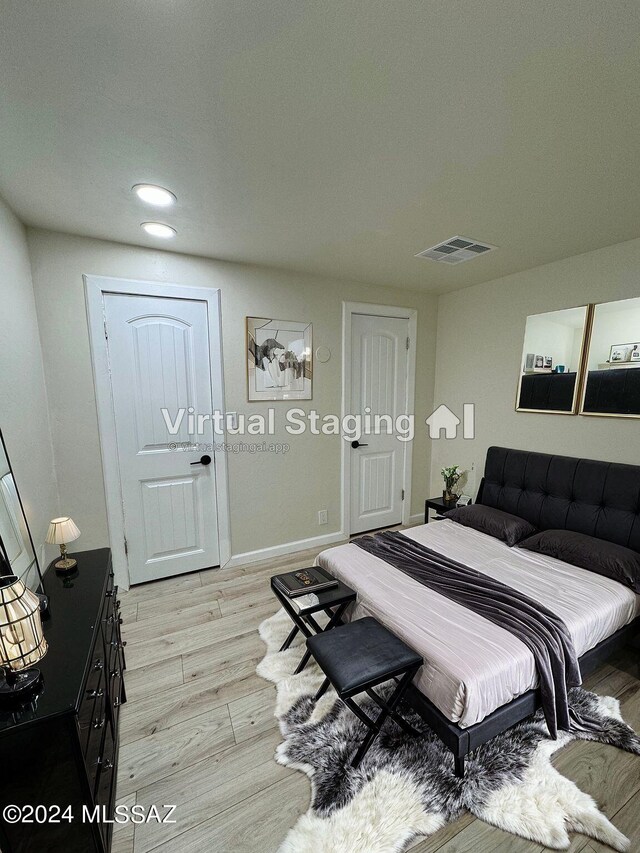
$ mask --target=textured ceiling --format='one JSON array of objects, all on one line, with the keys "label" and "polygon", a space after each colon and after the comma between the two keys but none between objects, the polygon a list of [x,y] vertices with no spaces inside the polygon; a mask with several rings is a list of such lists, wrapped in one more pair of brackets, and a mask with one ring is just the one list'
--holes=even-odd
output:
[{"label": "textured ceiling", "polygon": [[[590,0],[523,3],[468,0],[440,2],[232,0],[0,0],[0,192],[27,224],[142,245],[160,245],[141,231],[139,222],[154,217],[129,191],[139,181],[158,182],[177,193],[179,204],[163,218],[178,229],[178,237],[162,248],[383,284],[446,291],[640,236],[640,7],[637,2]],[[454,268],[412,257],[415,253],[457,233],[499,246],[499,250]]]}]

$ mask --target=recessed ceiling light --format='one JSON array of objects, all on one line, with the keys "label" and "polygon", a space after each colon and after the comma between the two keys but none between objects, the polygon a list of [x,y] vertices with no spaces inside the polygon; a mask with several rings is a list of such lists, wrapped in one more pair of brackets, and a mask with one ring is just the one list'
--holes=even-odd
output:
[{"label": "recessed ceiling light", "polygon": [[144,222],[140,224],[142,228],[149,235],[165,239],[173,238],[177,233],[175,229],[168,225],[158,222]]},{"label": "recessed ceiling light", "polygon": [[146,184],[136,184],[131,188],[141,200],[151,205],[165,207],[174,204],[177,200],[176,196],[171,192],[165,188],[156,185]]}]

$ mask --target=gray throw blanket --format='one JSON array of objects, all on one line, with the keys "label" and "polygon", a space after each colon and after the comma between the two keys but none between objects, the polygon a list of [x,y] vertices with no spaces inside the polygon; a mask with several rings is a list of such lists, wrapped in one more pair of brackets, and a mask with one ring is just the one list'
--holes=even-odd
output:
[{"label": "gray throw blanket", "polygon": [[533,654],[538,672],[543,712],[551,736],[556,739],[558,729],[570,730],[573,717],[573,728],[590,728],[589,722],[569,714],[567,689],[581,684],[580,668],[569,631],[561,619],[538,602],[493,578],[434,551],[396,532],[385,532],[372,536],[367,536],[353,540],[353,544],[392,565],[417,581],[471,610],[510,632],[524,643]]}]

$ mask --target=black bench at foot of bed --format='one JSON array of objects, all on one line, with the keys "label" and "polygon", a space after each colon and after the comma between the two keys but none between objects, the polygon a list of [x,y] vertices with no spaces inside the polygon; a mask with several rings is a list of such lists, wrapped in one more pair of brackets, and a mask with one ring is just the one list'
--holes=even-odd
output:
[{"label": "black bench at foot of bed", "polygon": [[[406,699],[445,744],[453,751],[456,777],[464,777],[465,756],[477,747],[532,715],[541,705],[538,690],[531,690],[497,709],[477,724],[464,728],[451,721],[412,684],[405,694]],[[636,637],[640,637],[640,617],[637,617],[633,622],[622,628],[588,652],[579,659],[582,675],[586,676],[613,654],[621,649]]]}]

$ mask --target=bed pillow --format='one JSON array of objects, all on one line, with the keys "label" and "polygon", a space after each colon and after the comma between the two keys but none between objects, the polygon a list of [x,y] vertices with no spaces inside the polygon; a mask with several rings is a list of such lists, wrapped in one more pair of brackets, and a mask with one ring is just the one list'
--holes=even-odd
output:
[{"label": "bed pillow", "polygon": [[524,519],[492,507],[476,504],[456,508],[444,513],[445,517],[458,523],[475,529],[481,532],[503,541],[511,547],[524,538],[529,537],[536,532],[536,528]]},{"label": "bed pillow", "polygon": [[576,532],[567,530],[545,530],[519,543],[519,547],[538,553],[547,555],[618,581],[630,587],[635,592],[640,594],[640,553],[620,545]]}]

